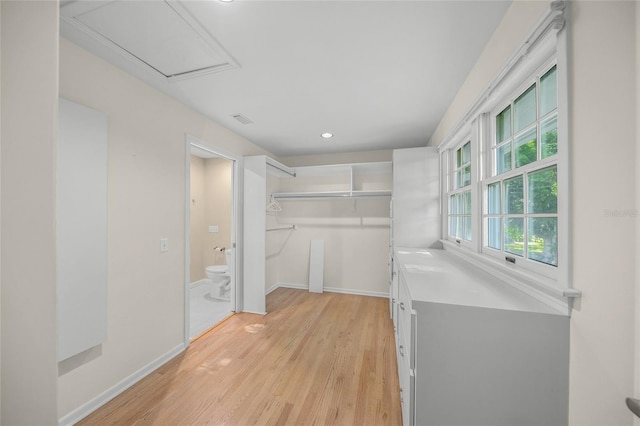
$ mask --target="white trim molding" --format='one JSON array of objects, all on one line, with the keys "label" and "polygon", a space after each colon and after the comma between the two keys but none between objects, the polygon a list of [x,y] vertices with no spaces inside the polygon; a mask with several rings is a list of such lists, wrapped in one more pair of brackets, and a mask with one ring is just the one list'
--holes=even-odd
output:
[{"label": "white trim molding", "polygon": [[[376,297],[389,298],[389,292],[380,292],[374,291],[353,289],[349,289],[333,287],[325,287],[322,289],[326,292],[346,294],[368,296],[372,297]],[[287,288],[304,290],[308,290],[309,286],[306,284],[299,284],[279,282],[270,287],[266,292],[267,295],[279,288]]]},{"label": "white trim molding", "polygon": [[116,397],[151,373],[171,360],[183,352],[187,348],[183,343],[173,348],[163,355],[149,363],[116,384],[67,414],[58,420],[59,426],[70,426],[78,422],[111,400]]}]

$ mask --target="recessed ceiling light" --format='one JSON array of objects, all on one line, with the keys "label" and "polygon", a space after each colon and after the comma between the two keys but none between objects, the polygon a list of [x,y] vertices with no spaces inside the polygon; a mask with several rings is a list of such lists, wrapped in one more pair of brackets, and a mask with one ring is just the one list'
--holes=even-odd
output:
[{"label": "recessed ceiling light", "polygon": [[321,136],[323,138],[328,139],[333,137],[333,134],[328,132],[324,132],[326,133],[322,133]]},{"label": "recessed ceiling light", "polygon": [[229,3],[235,0],[219,0],[222,2]]}]

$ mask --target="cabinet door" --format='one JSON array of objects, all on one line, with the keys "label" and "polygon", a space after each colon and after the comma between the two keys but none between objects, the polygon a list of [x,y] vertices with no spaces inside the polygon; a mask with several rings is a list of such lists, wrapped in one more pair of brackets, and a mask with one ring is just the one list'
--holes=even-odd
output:
[{"label": "cabinet door", "polygon": [[406,353],[410,355],[412,348],[411,342],[412,324],[412,303],[405,282],[400,274],[399,285],[398,306],[397,310],[398,316],[398,323],[402,323],[397,329],[402,329],[404,333],[402,337],[406,345]]},{"label": "cabinet door", "polygon": [[398,325],[398,310],[399,288],[399,283],[398,276],[397,265],[393,258],[391,260],[391,283],[390,285],[391,289],[390,300],[391,312],[391,316],[393,321],[394,327],[395,332],[397,333]]},{"label": "cabinet door", "polygon": [[411,380],[409,367],[407,362],[403,359],[402,350],[403,352],[402,332],[399,332],[398,335],[396,348],[398,364],[398,370],[400,390],[400,397],[402,413],[403,426],[413,425],[411,413],[413,409],[412,403],[413,399],[411,388]]},{"label": "cabinet door", "polygon": [[407,342],[404,337],[408,335],[404,328],[405,323],[399,320],[398,325],[398,332],[396,336],[396,346],[398,370],[400,386],[400,394],[402,406],[403,425],[413,425],[414,401],[415,382],[413,372],[410,365],[410,354],[407,347]]},{"label": "cabinet door", "polygon": [[394,331],[395,329],[395,323],[393,311],[395,301],[393,293],[393,258],[391,254],[389,256],[389,300],[390,318],[393,320],[394,324]]}]

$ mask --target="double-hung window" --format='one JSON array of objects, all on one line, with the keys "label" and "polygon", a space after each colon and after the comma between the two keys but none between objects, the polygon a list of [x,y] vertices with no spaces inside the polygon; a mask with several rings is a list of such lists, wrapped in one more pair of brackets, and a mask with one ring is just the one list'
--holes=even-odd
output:
[{"label": "double-hung window", "polygon": [[[540,271],[536,264],[554,267],[558,266],[558,180],[557,165],[558,139],[557,66],[553,63],[534,76],[525,89],[491,116],[491,148],[491,164],[489,176],[483,181],[486,201],[483,211],[484,247],[487,253],[506,258],[510,262],[536,262],[530,265]],[[553,275],[550,269],[546,275]]]},{"label": "double-hung window", "polygon": [[571,289],[569,235],[569,152],[566,31],[563,26],[563,3],[553,3],[549,12],[477,100],[470,108],[448,138],[440,144],[442,176],[443,243],[445,247],[489,272],[546,299],[551,298],[558,306],[569,307],[568,299],[580,293]]},{"label": "double-hung window", "polygon": [[450,161],[454,164],[451,164],[452,173],[449,179],[450,190],[448,194],[448,217],[449,215],[448,235],[457,241],[463,240],[470,241],[472,238],[471,178],[471,142],[468,141],[455,149]]}]

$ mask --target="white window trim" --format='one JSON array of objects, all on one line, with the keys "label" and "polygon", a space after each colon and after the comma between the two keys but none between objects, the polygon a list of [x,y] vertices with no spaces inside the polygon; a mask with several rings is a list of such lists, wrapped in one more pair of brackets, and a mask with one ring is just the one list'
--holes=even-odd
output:
[{"label": "white window trim", "polygon": [[[481,141],[472,144],[472,203],[472,208],[476,217],[472,221],[472,244],[465,246],[451,241],[448,237],[448,231],[443,232],[443,241],[444,248],[554,307],[570,316],[574,298],[581,296],[579,291],[572,287],[571,261],[570,202],[571,197],[569,152],[570,148],[568,92],[568,66],[566,18],[569,13],[569,3],[564,1],[555,1],[515,54],[497,75],[482,95],[477,99],[451,134],[439,146],[441,154],[464,142],[460,136],[475,133]],[[494,116],[499,106],[506,105],[531,85],[536,73],[549,65],[552,60],[557,64],[558,128],[558,153],[548,164],[558,164],[558,186],[563,189],[558,198],[558,266],[555,274],[539,273],[535,267],[527,269],[517,265],[512,265],[484,251],[482,227],[483,223],[483,185],[531,170],[525,166],[497,176],[488,176],[492,166],[491,151],[491,127],[490,118]],[[449,188],[444,181],[443,190],[443,230],[448,230],[448,198]],[[450,173],[449,162],[441,165],[442,173]],[[467,130],[473,121],[476,132]],[[542,168],[543,159],[532,168]],[[541,264],[543,272],[548,271],[547,266]]]},{"label": "white window trim", "polygon": [[[488,124],[490,131],[488,137],[484,139],[485,151],[488,157],[485,162],[487,166],[485,175],[481,182],[481,191],[483,203],[482,216],[482,226],[484,226],[487,186],[493,183],[507,180],[513,177],[527,175],[532,172],[554,166],[558,166],[558,170],[566,167],[559,162],[558,154],[521,166],[499,174],[493,174],[496,169],[494,147],[496,117],[518,97],[530,87],[538,82],[540,77],[557,64],[556,55],[540,66],[512,92],[505,95],[493,110],[488,114],[489,120]],[[487,232],[483,232],[481,252],[487,255],[492,256],[500,260],[504,260],[505,256],[514,256],[517,260],[517,265],[524,270],[546,277],[558,282],[561,268],[544,264],[516,254],[512,255],[503,250],[499,250],[488,247],[486,239]],[[533,126],[533,123],[518,131],[518,133],[523,133]],[[544,119],[536,119],[535,124],[537,130],[538,124],[552,114],[547,114]],[[568,196],[563,186],[559,192],[562,197]],[[563,232],[559,232],[558,239],[564,246],[565,242],[561,239]],[[557,117],[562,113],[558,105],[555,111]],[[516,132],[512,129],[511,139],[515,139]],[[537,132],[537,140],[541,139],[541,132]],[[559,219],[560,214],[558,208],[558,214],[554,215]],[[522,214],[523,218],[531,214]],[[540,105],[536,101],[536,109]],[[539,86],[536,92],[539,93]]]},{"label": "white window trim", "polygon": [[[475,138],[472,138],[471,129],[466,129],[457,140],[453,146],[444,153],[446,162],[445,167],[440,170],[446,170],[447,178],[445,184],[444,198],[442,202],[444,212],[443,219],[443,237],[448,240],[456,243],[457,245],[465,247],[474,247],[477,237],[477,228],[474,220],[475,216],[475,210],[474,208],[477,204],[477,200],[474,200],[477,184],[477,175],[476,170],[477,166],[473,164],[473,159],[476,158],[477,153],[473,147],[477,145]],[[465,192],[471,190],[471,240],[467,240],[451,236],[449,230],[450,222],[449,218],[450,196],[455,193]],[[471,184],[464,187],[455,188],[456,155],[456,151],[468,142],[470,142],[471,152]]]}]

